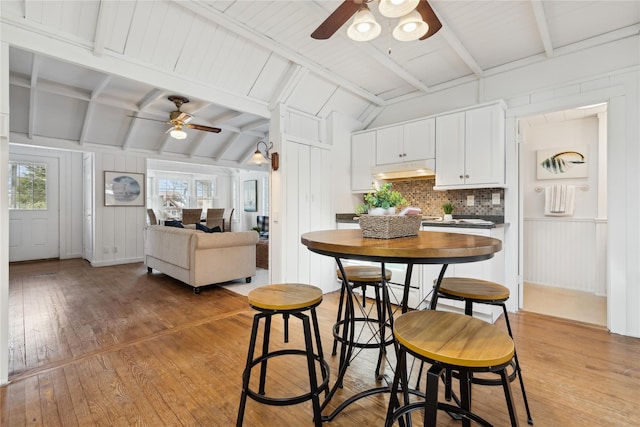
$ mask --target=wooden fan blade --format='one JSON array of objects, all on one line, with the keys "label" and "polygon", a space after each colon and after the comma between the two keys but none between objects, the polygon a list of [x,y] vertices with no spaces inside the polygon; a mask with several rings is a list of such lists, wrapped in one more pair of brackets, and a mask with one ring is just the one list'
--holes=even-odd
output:
[{"label": "wooden fan blade", "polygon": [[426,34],[421,37],[420,40],[423,40],[433,35],[441,29],[442,25],[429,4],[427,0],[421,0],[418,5],[416,9],[421,15],[424,22],[428,24],[429,28]]},{"label": "wooden fan blade", "polygon": [[211,132],[216,133],[220,133],[222,129],[218,128],[212,127],[196,124],[185,124],[184,126],[191,129],[195,129],[197,130]]},{"label": "wooden fan blade", "polygon": [[172,123],[169,121],[156,119],[143,117],[137,116],[128,115],[127,117],[133,118],[136,119],[141,119],[153,121],[160,122],[168,124]]},{"label": "wooden fan blade", "polygon": [[350,0],[346,0],[311,34],[312,38],[320,40],[328,39],[346,22],[359,10],[362,2],[357,3],[356,1]]}]

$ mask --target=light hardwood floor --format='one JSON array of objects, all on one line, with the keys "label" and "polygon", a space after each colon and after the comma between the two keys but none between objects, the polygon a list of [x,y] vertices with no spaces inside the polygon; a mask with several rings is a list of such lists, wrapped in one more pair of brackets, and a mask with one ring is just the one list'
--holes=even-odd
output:
[{"label": "light hardwood floor", "polygon": [[597,296],[590,293],[572,290],[532,284],[524,282],[524,305],[523,309],[529,312],[542,314],[591,324],[606,327],[607,323],[607,302],[606,297]]},{"label": "light hardwood floor", "polygon": [[[163,426],[235,426],[241,381],[253,313],[245,297],[221,287],[208,288],[196,296],[189,287],[159,273],[147,274],[143,264],[93,268],[80,259],[11,265],[10,270],[10,384],[0,389],[0,426],[125,426],[136,425]],[[640,382],[640,339],[612,335],[602,329],[529,313],[510,315],[535,426],[640,426],[637,404]],[[312,426],[310,402],[288,407],[264,406],[249,400],[244,426]],[[340,427],[358,425],[383,426],[388,395],[375,395],[353,404],[327,425]],[[352,364],[332,407],[354,392],[376,385],[372,374],[377,352],[367,349]],[[509,425],[503,396],[499,387],[474,387],[474,410],[498,426]],[[274,393],[296,392],[304,381],[304,369],[295,359],[269,364]],[[330,351],[338,294],[327,294],[318,309],[325,353]],[[526,425],[520,389],[516,380],[512,386],[521,425]],[[298,322],[291,321],[291,345],[300,345]],[[441,412],[438,419],[440,427],[460,425]],[[282,336],[282,322],[275,322],[275,337]],[[337,361],[327,354],[334,376]]]}]

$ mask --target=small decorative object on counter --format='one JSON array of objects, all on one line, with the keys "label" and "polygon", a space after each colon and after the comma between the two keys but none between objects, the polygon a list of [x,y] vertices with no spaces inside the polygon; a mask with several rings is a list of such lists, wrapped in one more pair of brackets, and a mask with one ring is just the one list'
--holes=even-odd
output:
[{"label": "small decorative object on counter", "polygon": [[455,207],[451,202],[447,202],[442,205],[442,206],[444,213],[443,221],[452,221],[453,219],[452,214],[455,208]]},{"label": "small decorative object on counter", "polygon": [[392,190],[392,183],[384,183],[378,188],[373,187],[372,191],[364,196],[364,204],[356,206],[355,212],[358,216],[366,212],[370,215],[391,215],[395,214],[395,208],[407,204],[407,200],[398,191]]}]

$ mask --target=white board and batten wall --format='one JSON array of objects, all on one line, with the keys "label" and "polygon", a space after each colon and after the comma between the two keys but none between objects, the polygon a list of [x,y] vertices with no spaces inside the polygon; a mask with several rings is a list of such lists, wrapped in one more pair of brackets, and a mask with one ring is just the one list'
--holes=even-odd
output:
[{"label": "white board and batten wall", "polygon": [[273,254],[270,271],[272,282],[294,282],[311,284],[320,287],[325,293],[335,290],[335,261],[331,258],[313,253],[301,244],[301,235],[307,232],[333,228],[333,180],[331,175],[333,150],[326,137],[326,122],[322,119],[292,110],[280,104],[273,113],[270,133],[274,146],[280,157],[280,167],[278,171],[272,171],[272,200],[270,216],[270,247],[270,254]]},{"label": "white board and batten wall", "polygon": [[[523,120],[521,149],[524,209],[524,282],[587,292],[599,295],[606,295],[606,253],[600,249],[606,249],[606,212],[599,212],[599,199],[602,192],[606,198],[606,188],[601,188],[601,173],[606,174],[606,167],[601,171],[600,151],[606,150],[606,115],[595,116],[550,123],[531,124]],[[557,179],[537,179],[538,151],[546,152],[547,149],[565,150],[576,149],[586,157],[587,177],[562,179],[560,174]],[[575,208],[572,216],[544,216],[545,187],[562,184],[575,186]]]}]

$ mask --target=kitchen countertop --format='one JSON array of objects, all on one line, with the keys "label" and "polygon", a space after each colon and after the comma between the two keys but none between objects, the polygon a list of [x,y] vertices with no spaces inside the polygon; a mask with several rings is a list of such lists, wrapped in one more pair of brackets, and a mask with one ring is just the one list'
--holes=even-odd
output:
[{"label": "kitchen countertop", "polygon": [[[440,219],[431,219],[434,217],[429,217],[422,222],[422,226],[437,227],[447,227],[470,228],[488,229],[504,226],[504,217],[500,216],[482,215],[478,216],[470,215],[455,215],[453,221],[443,221]],[[357,223],[357,216],[353,213],[338,213],[336,216],[336,223]]]}]

